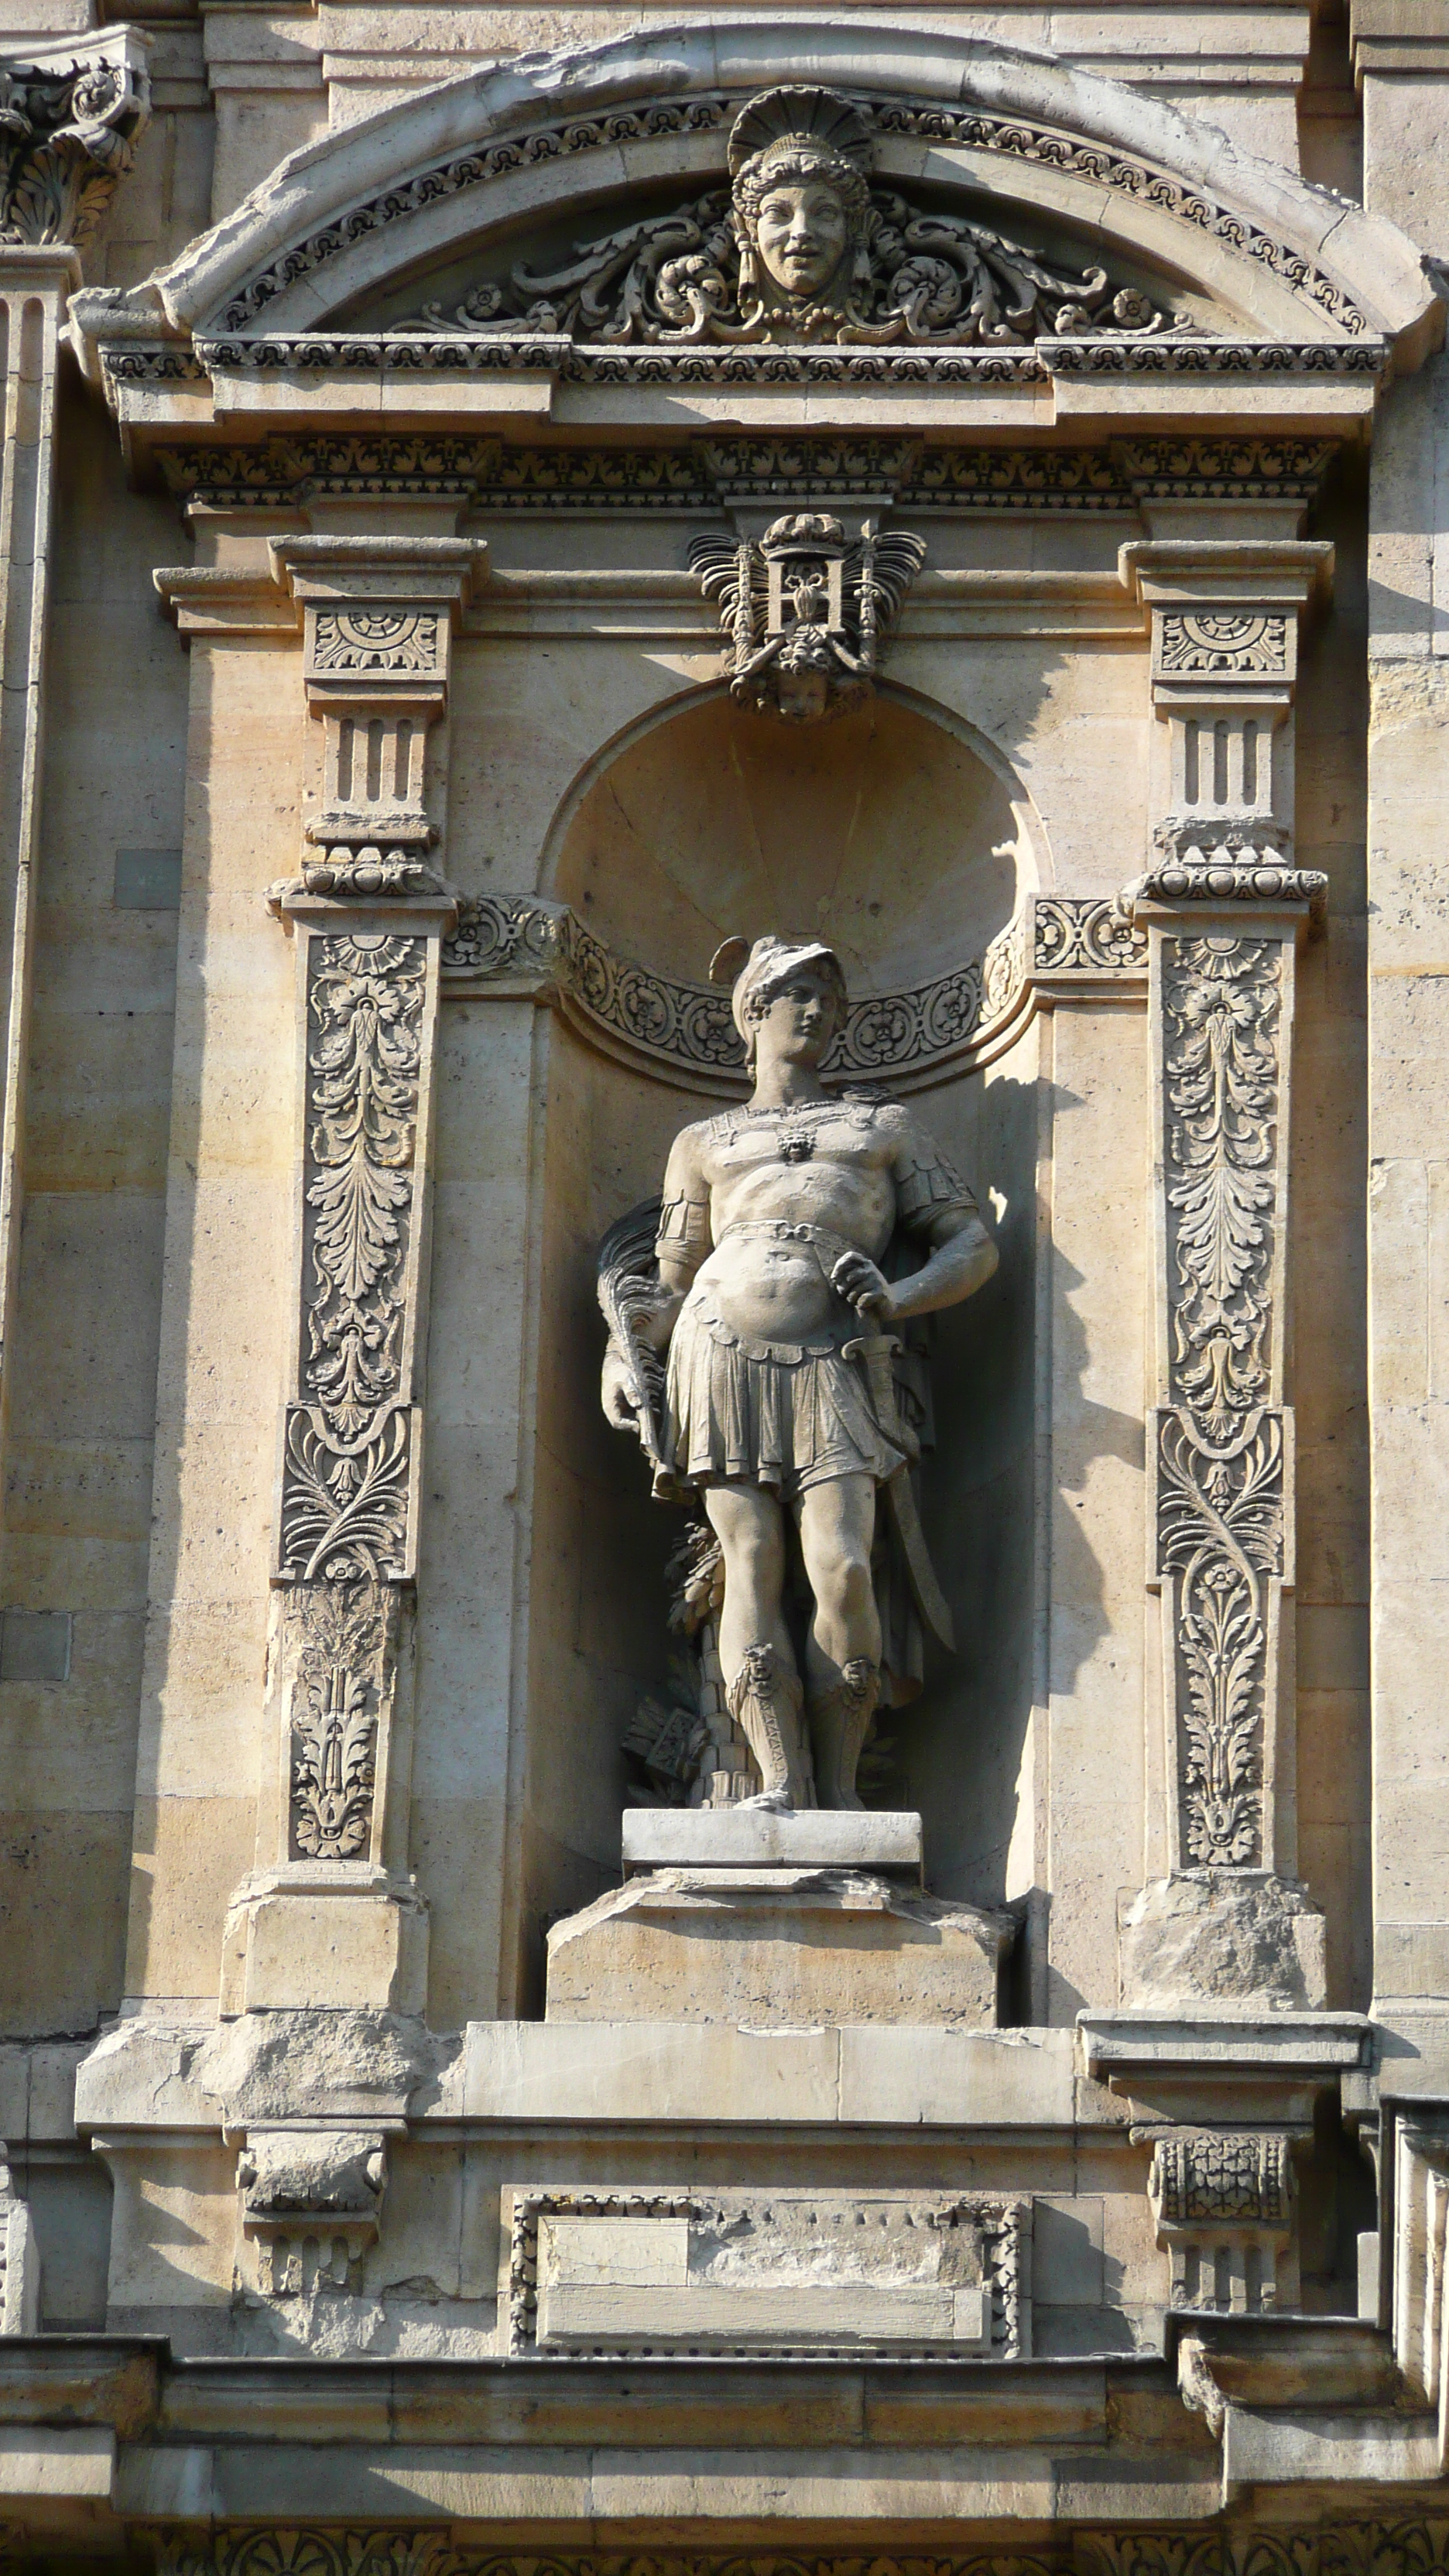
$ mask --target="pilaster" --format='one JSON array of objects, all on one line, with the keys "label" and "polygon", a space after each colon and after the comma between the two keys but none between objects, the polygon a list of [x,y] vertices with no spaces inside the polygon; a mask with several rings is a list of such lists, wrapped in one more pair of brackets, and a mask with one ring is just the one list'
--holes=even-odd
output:
[{"label": "pilaster", "polygon": [[1323,2002],[1323,1921],[1296,1881],[1292,1615],[1294,1572],[1293,1413],[1288,1397],[1289,1113],[1297,947],[1321,919],[1327,881],[1292,865],[1292,711],[1300,618],[1332,558],[1323,546],[1179,544],[1128,550],[1152,620],[1152,693],[1166,741],[1159,772],[1166,788],[1150,870],[1132,890],[1135,921],[1149,933],[1154,1324],[1148,1421],[1149,1589],[1160,1601],[1159,1814],[1148,1819],[1150,1881],[1122,1912],[1119,1963],[1124,2003],[1156,2007],[1315,2007]]},{"label": "pilaster", "polygon": [[428,1916],[407,1869],[419,1475],[422,1455],[434,1074],[443,940],[456,928],[458,906],[427,857],[441,830],[428,733],[446,717],[452,637],[484,550],[462,540],[381,535],[289,538],[273,546],[275,571],[304,613],[303,681],[318,778],[298,877],[273,886],[267,902],[296,946],[293,1299],[279,1432],[267,1689],[268,1781],[259,1804],[256,1867],[233,1897],[224,1940],[221,2011],[313,2007],[424,2010]]},{"label": "pilaster", "polygon": [[[133,29],[119,28],[64,44],[42,44],[6,61],[6,153],[0,179],[0,362],[4,407],[0,462],[0,938],[9,953],[3,973],[3,1108],[0,1112],[0,1356],[12,1346],[23,1205],[26,1101],[44,743],[47,629],[54,508],[57,362],[69,294],[81,281],[80,253],[130,162],[134,143],[149,114],[148,37]],[[8,1424],[10,1372],[0,1364],[0,1453]]]}]

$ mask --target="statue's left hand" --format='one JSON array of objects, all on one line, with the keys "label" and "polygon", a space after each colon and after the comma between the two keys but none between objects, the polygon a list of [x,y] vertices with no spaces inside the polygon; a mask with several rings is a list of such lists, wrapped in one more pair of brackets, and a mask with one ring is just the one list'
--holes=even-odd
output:
[{"label": "statue's left hand", "polygon": [[893,1310],[893,1292],[876,1264],[866,1255],[857,1251],[848,1251],[837,1257],[830,1274],[832,1288],[864,1318],[882,1325],[889,1319]]}]

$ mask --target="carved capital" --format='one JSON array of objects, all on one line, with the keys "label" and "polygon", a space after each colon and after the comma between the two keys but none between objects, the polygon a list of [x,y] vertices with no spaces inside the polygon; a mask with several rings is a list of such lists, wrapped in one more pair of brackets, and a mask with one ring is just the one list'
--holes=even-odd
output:
[{"label": "carved capital", "polygon": [[379,2238],[387,2178],[386,2142],[381,2131],[287,2129],[250,2131],[236,2170],[243,2234],[259,2246],[259,2286],[266,2295],[285,2296],[313,2289],[323,2280],[334,2288],[355,2291],[361,2286],[361,2256]]},{"label": "carved capital", "polygon": [[1299,621],[1314,595],[1326,589],[1332,575],[1333,547],[1316,541],[1222,539],[1131,542],[1120,553],[1123,576],[1151,614],[1153,700],[1159,714],[1195,706],[1287,707],[1296,688]]},{"label": "carved capital", "polygon": [[304,838],[323,856],[305,860],[297,890],[361,897],[442,891],[442,879],[419,864],[439,833],[429,813],[427,754],[429,728],[447,714],[453,632],[487,569],[487,547],[481,540],[381,535],[299,537],[272,540],[273,577],[304,614],[303,676],[309,712],[323,724],[322,805],[304,824]]},{"label": "carved capital", "polygon": [[1163,2135],[1156,2144],[1148,2187],[1160,2246],[1170,2254],[1173,2306],[1257,2314],[1287,2303],[1297,2290],[1288,2261],[1294,2225],[1292,2164],[1289,2140],[1282,2132],[1184,2129]]},{"label": "carved capital", "polygon": [[149,117],[148,38],[138,30],[124,27],[70,43],[40,46],[0,62],[0,245],[84,247],[95,231],[117,183],[131,167],[135,142]]},{"label": "carved capital", "polygon": [[1153,909],[1192,906],[1251,908],[1263,915],[1298,909],[1312,933],[1321,933],[1326,926],[1328,878],[1322,871],[1295,867],[1279,845],[1288,836],[1269,822],[1250,838],[1246,830],[1231,826],[1219,832],[1204,827],[1203,818],[1171,816],[1158,829],[1160,855],[1151,867],[1124,889],[1119,902],[1135,921],[1146,922]]}]

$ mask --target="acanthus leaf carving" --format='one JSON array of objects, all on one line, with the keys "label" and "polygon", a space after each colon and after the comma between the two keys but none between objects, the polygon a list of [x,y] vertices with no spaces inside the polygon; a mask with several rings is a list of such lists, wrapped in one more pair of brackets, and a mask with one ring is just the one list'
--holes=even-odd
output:
[{"label": "acanthus leaf carving", "polygon": [[80,49],[70,62],[13,60],[0,66],[0,243],[33,246],[68,243],[82,248],[94,232],[119,179],[131,168],[134,145],[149,113],[149,81],[124,44],[117,50]]},{"label": "acanthus leaf carving", "polygon": [[1163,937],[1164,1183],[1167,1224],[1168,1404],[1156,1419],[1158,1570],[1174,1584],[1174,1697],[1180,1746],[1178,1791],[1183,1849],[1192,1863],[1209,1868],[1258,1867],[1264,1859],[1264,1747],[1271,1692],[1267,1579],[1283,1573],[1286,1523],[1285,1416],[1273,1401],[1274,1282],[1278,1223],[1278,1126],[1283,960],[1281,941],[1206,933]]},{"label": "acanthus leaf carving", "polygon": [[370,1843],[375,1796],[379,1713],[383,1694],[390,1608],[383,1586],[365,1578],[349,1585],[307,1584],[296,1587],[286,1601],[282,1646],[292,1681],[289,1847],[292,1858],[349,1860],[366,1855]]},{"label": "acanthus leaf carving", "polygon": [[298,1396],[287,1412],[279,1557],[281,1575],[292,1580],[404,1579],[408,1557],[412,1411],[403,1394],[406,1281],[412,1231],[421,1047],[427,988],[427,940],[348,931],[316,936],[309,944],[303,1314]]},{"label": "acanthus leaf carving", "polygon": [[[850,106],[874,134],[960,146],[1087,178],[1105,192],[1149,201],[1168,219],[1210,239],[1279,278],[1342,332],[1366,339],[1371,327],[1365,313],[1337,284],[1290,245],[1259,229],[1191,184],[1126,153],[1014,117],[897,98],[851,97]],[[637,139],[716,132],[736,119],[739,100],[715,91],[685,100],[662,98],[591,117],[562,119],[456,154],[366,200],[291,246],[246,284],[225,309],[221,326],[227,333],[246,333],[274,299],[375,231],[538,161],[616,149]],[[1256,360],[1291,366],[1307,349],[1257,351],[1243,346],[1235,361],[1252,371]],[[1316,363],[1332,367],[1342,348],[1319,341]],[[1374,370],[1385,363],[1381,344],[1358,351]]]},{"label": "acanthus leaf carving", "polygon": [[448,316],[437,301],[423,306],[416,328],[439,337],[532,333],[592,344],[811,343],[1029,346],[1038,339],[1092,332],[1159,333],[1172,318],[1145,295],[1097,266],[1081,271],[1022,246],[970,218],[916,205],[900,193],[871,186],[872,120],[869,108],[829,89],[794,83],[760,93],[734,119],[729,142],[730,187],[576,245],[564,264],[540,271],[518,261],[504,280],[482,280]]},{"label": "acanthus leaf carving", "polygon": [[1280,943],[1205,935],[1166,943],[1163,1008],[1169,1046],[1166,1064],[1172,1391],[1202,1411],[1213,1436],[1227,1436],[1243,1409],[1262,1402],[1268,1381],[1263,1345],[1271,1323],[1281,961]]}]

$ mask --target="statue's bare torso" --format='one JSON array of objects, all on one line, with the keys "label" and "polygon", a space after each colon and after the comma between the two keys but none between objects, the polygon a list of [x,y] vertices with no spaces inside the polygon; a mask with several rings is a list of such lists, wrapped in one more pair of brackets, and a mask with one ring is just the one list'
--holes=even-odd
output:
[{"label": "statue's bare torso", "polygon": [[[835,1257],[848,1246],[878,1261],[894,1229],[898,1210],[895,1173],[909,1121],[894,1105],[875,1109],[843,1101],[805,1120],[786,1111],[712,1119],[684,1131],[675,1143],[666,1190],[707,1202],[710,1249],[694,1281],[723,1322],[747,1338],[795,1343],[818,1334],[849,1312],[828,1276]],[[784,1227],[807,1229],[794,1237]],[[808,1138],[808,1157],[797,1149]]]}]

